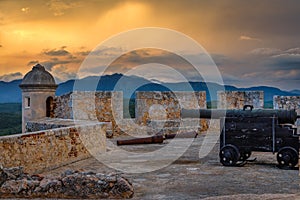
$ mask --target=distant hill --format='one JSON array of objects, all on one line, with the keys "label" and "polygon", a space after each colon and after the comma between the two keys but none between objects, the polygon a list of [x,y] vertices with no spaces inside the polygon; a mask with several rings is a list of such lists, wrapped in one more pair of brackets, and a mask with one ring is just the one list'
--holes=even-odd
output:
[{"label": "distant hill", "polygon": [[[195,82],[183,83],[163,83],[162,84],[155,83],[143,78],[135,76],[125,76],[121,74],[115,74],[111,75],[107,75],[100,77],[92,76],[88,77],[78,80],[69,80],[60,84],[59,85],[56,92],[57,96],[73,91],[74,83],[76,83],[75,86],[76,90],[83,91],[95,91],[96,88],[99,91],[105,91],[122,90],[123,92],[124,98],[135,98],[134,91],[194,91],[206,91],[207,95],[207,101],[213,101],[217,100],[217,91],[221,90],[222,86],[218,84],[214,83]],[[265,101],[272,101],[274,95],[289,96],[300,95],[300,90],[287,91],[283,91],[277,88],[273,87],[261,86],[245,88],[238,88],[230,85],[226,85],[224,90],[233,91],[263,91],[265,96]],[[0,103],[21,102],[21,91],[18,86],[21,82],[21,80],[16,80],[11,82],[6,82],[0,81]],[[119,89],[115,89],[116,86]],[[210,94],[208,88],[210,88]]]},{"label": "distant hill", "polygon": [[20,84],[22,80],[13,80],[15,81],[7,82],[0,81],[0,103],[14,103],[21,102],[21,89],[19,88],[19,84]]},{"label": "distant hill", "polygon": [[289,92],[299,95],[300,95],[300,90],[293,90]]},{"label": "distant hill", "polygon": [[279,89],[274,87],[264,86],[256,86],[258,87],[242,88],[237,88],[238,91],[264,91],[264,101],[273,101],[273,97],[274,95],[285,96],[297,96],[297,94],[291,92],[285,91],[283,91]]}]

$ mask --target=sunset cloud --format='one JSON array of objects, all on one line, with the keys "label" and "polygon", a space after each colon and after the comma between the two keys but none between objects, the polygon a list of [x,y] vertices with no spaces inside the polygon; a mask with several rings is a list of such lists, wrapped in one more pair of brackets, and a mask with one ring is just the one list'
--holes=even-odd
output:
[{"label": "sunset cloud", "polygon": [[22,10],[21,11],[25,13],[28,13],[30,9],[29,7],[24,7],[20,9]]},{"label": "sunset cloud", "polygon": [[[208,1],[178,0],[170,1],[126,0],[96,1],[72,0],[50,0],[46,2],[37,0],[25,1],[9,0],[11,1],[0,1],[0,77],[19,72],[23,74],[29,71],[35,63],[43,63],[59,81],[64,81],[73,76],[83,61],[97,46],[111,37],[121,32],[144,27],[159,27],[171,29],[182,33],[196,41],[211,54],[227,82],[233,83],[237,86],[247,86],[259,84],[265,84],[277,86],[283,89],[291,89],[298,88],[300,83],[296,81],[300,69],[299,60],[300,42],[299,38],[300,28],[299,24],[300,18],[299,12],[300,2],[296,1],[284,2],[280,0],[266,1],[246,1],[230,0],[225,2],[216,0]],[[137,64],[155,61],[159,61],[167,65],[172,65],[182,73],[188,74],[191,78],[193,71],[186,70],[186,65],[177,60],[170,54],[161,54],[152,52],[147,58],[148,51],[130,53],[120,59],[111,70],[117,73],[117,69],[128,70]],[[94,52],[105,57],[118,53],[118,47],[114,48],[110,47]],[[161,38],[156,42],[164,42],[167,38]],[[92,72],[97,74],[98,69],[93,67]],[[135,37],[134,42],[139,42],[139,37]],[[165,72],[163,68],[161,71],[156,68],[159,72]],[[99,63],[99,68],[105,68]],[[280,73],[286,71],[285,76]]]},{"label": "sunset cloud", "polygon": [[33,61],[29,61],[27,64],[27,66],[33,66],[39,63],[39,61],[37,60],[31,60]]},{"label": "sunset cloud", "polygon": [[255,55],[270,55],[268,56],[279,54],[277,53],[281,53],[281,50],[280,49],[272,48],[258,48],[253,50],[252,51],[251,49],[250,54]]},{"label": "sunset cloud", "polygon": [[239,38],[239,40],[253,41],[262,41],[260,39],[251,37],[249,36],[241,35]]},{"label": "sunset cloud", "polygon": [[62,48],[57,50],[58,49],[46,50],[43,52],[45,55],[52,56],[66,56],[71,54],[66,50],[65,51],[66,46],[62,46],[64,47],[60,47]]},{"label": "sunset cloud", "polygon": [[57,83],[64,82],[66,80],[75,79],[76,77],[76,71],[70,71],[70,69],[63,65],[59,65],[59,66],[53,68],[51,72],[54,76],[56,80]]},{"label": "sunset cloud", "polygon": [[68,0],[50,0],[50,2],[46,5],[48,5],[50,10],[52,11],[54,16],[60,16],[64,15],[66,11],[73,8],[80,7],[80,2],[76,1]]},{"label": "sunset cloud", "polygon": [[5,74],[1,76],[0,77],[0,81],[10,82],[10,81],[18,79],[22,79],[23,75],[22,73],[18,72],[15,73]]}]

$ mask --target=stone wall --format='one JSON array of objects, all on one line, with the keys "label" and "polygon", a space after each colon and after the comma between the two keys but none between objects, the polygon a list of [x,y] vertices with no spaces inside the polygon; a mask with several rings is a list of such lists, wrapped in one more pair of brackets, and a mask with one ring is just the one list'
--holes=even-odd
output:
[{"label": "stone wall", "polygon": [[100,122],[112,122],[112,132],[121,132],[116,124],[116,119],[123,119],[123,96],[122,92],[100,91],[94,92],[90,92],[76,91],[55,98],[55,106],[54,112],[56,118],[70,119],[81,120],[97,120]]},{"label": "stone wall", "polygon": [[218,94],[218,109],[243,109],[244,104],[245,105],[253,105],[255,109],[256,108],[263,108],[264,106],[264,95],[263,91],[219,91]]},{"label": "stone wall", "polygon": [[[176,129],[169,132],[177,132],[179,127],[183,128],[187,126],[187,124],[194,124],[195,120],[181,120],[181,109],[184,108],[189,109],[193,109],[206,108],[206,92],[163,92],[155,91],[153,92],[137,92],[136,95],[135,114],[137,123],[143,126],[149,125],[153,127],[172,127]],[[196,125],[200,127],[200,129],[205,130],[207,129],[207,122],[204,118],[200,120],[196,120]]]},{"label": "stone wall", "polygon": [[54,117],[56,118],[69,119],[73,119],[72,104],[72,93],[68,93],[60,96],[56,96],[54,99]]},{"label": "stone wall", "polygon": [[36,132],[42,130],[46,130],[59,128],[66,127],[75,126],[75,124],[74,120],[70,119],[66,119],[50,118],[42,118],[44,119],[34,120],[30,121],[26,123],[26,128],[25,132]]},{"label": "stone wall", "polygon": [[106,145],[106,140],[105,133],[106,123],[99,123],[85,124],[84,126],[68,127],[23,134],[0,137],[0,153],[1,151],[0,163],[5,167],[23,166],[25,171],[29,173],[36,173],[61,166],[90,157],[89,151],[91,150],[95,151],[94,146],[97,146],[97,150],[100,153],[105,151]]},{"label": "stone wall", "polygon": [[[273,108],[276,109],[283,109],[288,110],[295,109],[298,115],[300,115],[300,96],[274,96],[273,99]],[[300,126],[300,120],[298,119],[296,123],[297,126]]]},{"label": "stone wall", "polygon": [[[75,92],[66,94],[55,98],[55,117],[57,118],[81,120],[97,120],[101,122],[111,122],[111,132],[115,135],[126,133],[135,134],[141,133],[148,134],[159,132],[164,126],[174,127],[175,128],[172,132],[177,131],[179,126],[181,127],[187,124],[191,126],[190,120],[181,124],[180,113],[181,107],[188,108],[206,108],[206,97],[205,92],[174,92],[137,92],[137,97],[135,106],[136,112],[136,119],[123,119],[123,96],[122,92],[107,92]],[[202,119],[203,120],[193,120],[192,124],[196,124],[204,129],[208,128],[206,120]],[[38,124],[30,124],[31,127],[45,126],[39,122]],[[157,123],[149,124],[151,120]],[[159,128],[155,125],[160,124]],[[168,119],[168,123],[164,122]]]}]

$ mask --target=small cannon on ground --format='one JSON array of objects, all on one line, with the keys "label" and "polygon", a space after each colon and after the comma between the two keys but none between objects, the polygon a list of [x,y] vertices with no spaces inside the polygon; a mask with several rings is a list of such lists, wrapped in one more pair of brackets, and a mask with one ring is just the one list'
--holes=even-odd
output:
[{"label": "small cannon on ground", "polygon": [[255,109],[250,105],[245,105],[242,110],[212,110],[198,109],[192,110],[182,109],[181,114],[181,118],[199,118],[220,119],[221,130],[220,137],[220,150],[219,154],[220,162],[225,166],[235,166],[243,164],[250,156],[252,151],[269,152],[277,153],[277,159],[279,167],[287,169],[293,168],[298,164],[299,146],[299,136],[297,133],[297,128],[294,124],[298,118],[300,118],[294,110]]}]

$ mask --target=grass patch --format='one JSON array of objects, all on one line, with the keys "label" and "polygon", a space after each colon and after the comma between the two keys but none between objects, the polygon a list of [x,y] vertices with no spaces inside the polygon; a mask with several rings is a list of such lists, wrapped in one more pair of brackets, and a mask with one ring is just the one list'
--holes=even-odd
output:
[{"label": "grass patch", "polygon": [[4,104],[0,104],[0,136],[15,134],[23,132],[22,131],[22,120],[21,103],[2,103]]},{"label": "grass patch", "polygon": [[123,102],[123,118],[135,118],[135,99],[124,99]]}]

